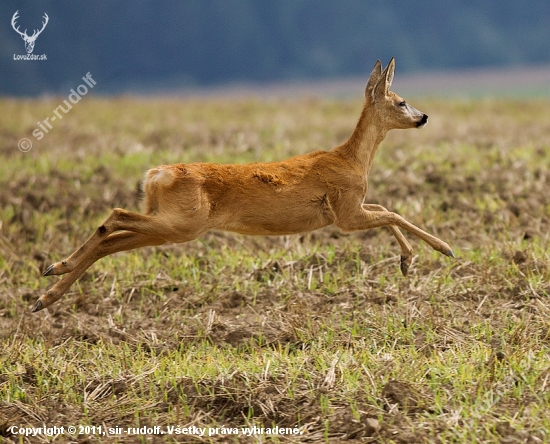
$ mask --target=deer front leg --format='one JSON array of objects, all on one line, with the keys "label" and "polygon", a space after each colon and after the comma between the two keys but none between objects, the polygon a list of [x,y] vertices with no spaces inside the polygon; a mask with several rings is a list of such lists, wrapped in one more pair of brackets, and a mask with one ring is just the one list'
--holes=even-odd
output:
[{"label": "deer front leg", "polygon": [[450,257],[455,257],[449,245],[438,238],[426,232],[407,221],[402,217],[395,213],[391,212],[371,211],[362,208],[357,212],[348,214],[338,220],[336,224],[341,230],[350,232],[388,226],[394,226],[399,227],[407,231],[423,240],[436,250]]},{"label": "deer front leg", "polygon": [[148,246],[160,245],[166,242],[164,239],[145,234],[130,232],[121,232],[110,235],[101,241],[97,247],[84,253],[82,249],[77,250],[80,256],[78,263],[72,267],[71,271],[67,274],[49,290],[45,294],[41,296],[33,307],[32,312],[37,312],[59,300],[75,281],[94,263],[101,258],[114,253],[138,248]]},{"label": "deer front leg", "polygon": [[[400,246],[401,250],[400,270],[404,276],[407,276],[409,268],[412,262],[412,256],[413,250],[410,244],[398,228],[393,225],[387,226],[396,239]],[[363,209],[367,211],[385,212],[389,212],[386,208],[380,205],[372,204],[363,204]]]}]

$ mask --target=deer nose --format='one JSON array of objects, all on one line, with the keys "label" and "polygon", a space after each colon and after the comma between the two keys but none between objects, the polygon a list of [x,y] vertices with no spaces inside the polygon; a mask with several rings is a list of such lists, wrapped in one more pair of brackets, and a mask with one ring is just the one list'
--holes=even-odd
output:
[{"label": "deer nose", "polygon": [[428,120],[428,116],[427,114],[423,114],[422,118],[418,121],[416,123],[416,127],[419,127],[417,128],[423,127],[426,123],[427,125]]}]

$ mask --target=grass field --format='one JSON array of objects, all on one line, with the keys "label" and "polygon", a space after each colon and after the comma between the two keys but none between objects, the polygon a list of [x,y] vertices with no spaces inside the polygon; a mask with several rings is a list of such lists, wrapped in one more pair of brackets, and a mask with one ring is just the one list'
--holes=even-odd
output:
[{"label": "grass field", "polygon": [[[301,236],[247,237],[226,233],[211,233],[197,241],[118,254],[97,262],[58,303],[34,315],[29,311],[36,299],[59,278],[40,276],[48,264],[65,258],[90,235],[115,206],[135,210],[139,207],[138,182],[149,167],[166,163],[200,161],[226,163],[276,160],[317,149],[329,149],[347,139],[359,116],[361,102],[313,99],[243,100],[94,99],[86,96],[38,142],[30,135],[63,99],[0,100],[0,392],[0,442],[228,442],[533,443],[550,442],[550,266],[550,109],[545,101],[414,101],[413,105],[431,116],[425,130],[391,131],[379,150],[370,176],[368,202],[382,204],[451,244],[457,259],[449,259],[408,235],[416,253],[407,279],[399,272],[399,246],[386,228],[345,235],[332,227]],[[13,427],[66,427],[60,436],[23,437]],[[300,434],[245,434],[240,427],[298,429]],[[156,427],[169,434],[128,435],[127,428]],[[205,436],[176,434],[173,428],[206,427]],[[22,136],[33,140],[33,148],[24,154],[16,146]],[[91,426],[80,435],[68,433],[67,426]]]}]

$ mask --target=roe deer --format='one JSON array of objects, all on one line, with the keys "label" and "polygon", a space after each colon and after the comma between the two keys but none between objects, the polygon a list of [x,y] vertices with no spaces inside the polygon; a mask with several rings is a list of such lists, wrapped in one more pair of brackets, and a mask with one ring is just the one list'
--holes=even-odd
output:
[{"label": "roe deer", "polygon": [[331,225],[348,232],[386,226],[391,230],[401,248],[401,272],[406,275],[412,259],[412,248],[399,229],[403,229],[425,241],[434,249],[450,257],[455,257],[448,244],[410,223],[400,216],[379,205],[363,204],[367,191],[367,177],[379,145],[390,129],[422,128],[427,122],[429,117],[408,104],[396,94],[389,91],[394,75],[395,62],[393,58],[383,72],[380,61],[376,62],[366,86],[364,107],[355,129],[348,140],[330,151],[317,151],[278,162],[224,165],[204,163],[178,164],[159,166],[147,171],[144,182],[144,215],[116,208],[88,240],[69,257],[48,267],[44,272],[45,276],[69,273],[38,299],[32,310],[36,312],[56,302],[83,272],[100,258],[121,251],[173,242],[178,243],[190,241],[210,230],[222,230],[251,235],[284,235],[308,232]]}]

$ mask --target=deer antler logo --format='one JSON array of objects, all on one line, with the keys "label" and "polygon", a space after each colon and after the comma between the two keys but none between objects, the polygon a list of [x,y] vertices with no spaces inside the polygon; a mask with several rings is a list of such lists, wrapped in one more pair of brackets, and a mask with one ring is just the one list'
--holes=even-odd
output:
[{"label": "deer antler logo", "polygon": [[16,11],[12,18],[11,23],[14,30],[21,35],[22,38],[25,42],[25,48],[28,54],[32,54],[34,48],[35,42],[37,38],[44,29],[48,23],[49,19],[48,14],[44,13],[45,22],[42,23],[42,29],[38,30],[34,30],[33,34],[30,36],[27,35],[26,28],[24,32],[19,31],[19,25],[16,29],[16,21],[19,17],[18,15],[18,11]]}]

